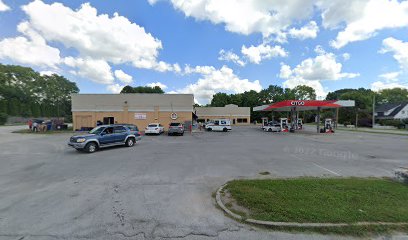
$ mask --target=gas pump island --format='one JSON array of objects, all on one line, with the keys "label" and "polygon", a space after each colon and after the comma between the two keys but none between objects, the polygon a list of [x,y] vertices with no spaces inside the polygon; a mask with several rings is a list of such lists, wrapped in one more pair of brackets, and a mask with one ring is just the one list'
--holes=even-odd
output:
[{"label": "gas pump island", "polygon": [[[256,107],[253,109],[254,111],[271,112],[275,111],[278,112],[290,112],[290,117],[291,121],[289,123],[287,118],[280,118],[281,131],[289,131],[293,132],[303,128],[303,124],[302,119],[299,118],[299,111],[317,111],[317,115],[316,122],[317,133],[330,133],[334,132],[333,127],[333,119],[325,119],[325,121],[323,129],[320,128],[320,114],[321,110],[326,109],[338,109],[342,107],[355,107],[355,100],[325,100],[327,101],[319,100],[286,100],[284,101]],[[263,118],[263,125],[268,123],[267,118]],[[338,117],[338,111],[336,111],[336,121]]]}]

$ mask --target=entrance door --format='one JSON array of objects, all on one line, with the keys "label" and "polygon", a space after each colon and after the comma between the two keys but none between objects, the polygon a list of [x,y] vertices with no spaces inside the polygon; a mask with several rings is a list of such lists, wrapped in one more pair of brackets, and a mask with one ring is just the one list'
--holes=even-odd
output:
[{"label": "entrance door", "polygon": [[236,123],[236,119],[233,119],[233,125],[237,124]]},{"label": "entrance door", "polygon": [[114,117],[104,117],[103,120],[103,124],[107,125],[110,124],[114,124]]}]

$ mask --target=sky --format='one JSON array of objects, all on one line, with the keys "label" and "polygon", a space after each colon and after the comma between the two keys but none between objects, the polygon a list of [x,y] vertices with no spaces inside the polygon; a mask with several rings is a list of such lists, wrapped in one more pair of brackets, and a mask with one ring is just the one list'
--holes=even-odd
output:
[{"label": "sky", "polygon": [[89,1],[69,0],[52,1],[44,0],[0,0],[0,63],[31,67],[42,74],[57,73],[76,83],[82,93],[118,93],[123,86],[160,86],[168,93],[193,93],[197,102],[201,104],[209,103],[216,92],[237,93],[253,90],[258,91],[271,85],[293,88],[298,85],[312,86],[321,100],[329,92],[344,88],[367,88],[375,90],[397,87],[408,88],[408,1],[386,0],[348,0],[346,5],[344,0],[122,0]]}]

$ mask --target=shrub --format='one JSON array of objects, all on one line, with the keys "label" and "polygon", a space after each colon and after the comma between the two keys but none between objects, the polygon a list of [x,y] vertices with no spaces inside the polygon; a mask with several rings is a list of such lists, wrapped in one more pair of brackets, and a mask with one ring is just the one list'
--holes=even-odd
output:
[{"label": "shrub", "polygon": [[370,118],[362,118],[364,119],[359,119],[358,122],[358,126],[361,127],[372,127],[372,119]]},{"label": "shrub", "polygon": [[8,115],[6,113],[2,113],[1,111],[0,116],[0,125],[4,125],[7,121]]},{"label": "shrub", "polygon": [[391,120],[383,120],[385,119],[381,120],[380,119],[379,124],[382,126],[392,126],[400,129],[405,128],[405,123],[403,123],[407,120],[403,119],[405,120],[397,120],[399,119]]}]

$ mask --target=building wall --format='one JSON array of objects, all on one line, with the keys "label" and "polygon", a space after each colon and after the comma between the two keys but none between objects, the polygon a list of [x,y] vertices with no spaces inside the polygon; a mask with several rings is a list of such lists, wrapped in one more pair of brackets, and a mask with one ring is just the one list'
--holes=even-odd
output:
[{"label": "building wall", "polygon": [[[221,119],[228,119],[230,120],[232,125],[249,125],[250,123],[250,117],[248,116],[238,116],[222,115],[220,116],[198,116],[198,121],[203,120],[207,122],[208,120]],[[246,119],[246,122],[238,122],[238,119]]]},{"label": "building wall", "polygon": [[[178,116],[177,120],[172,120],[171,117],[172,111],[160,111],[160,108],[156,107],[155,111],[145,112],[137,111],[139,112],[128,111],[125,107],[123,111],[109,112],[73,112],[73,125],[74,129],[81,129],[81,127],[95,127],[98,120],[103,122],[103,117],[114,117],[115,123],[121,123],[134,124],[138,126],[139,130],[143,130],[150,123],[158,123],[162,124],[165,128],[166,131],[170,123],[173,122],[179,122],[184,123],[192,121],[192,112],[176,112]],[[140,114],[146,114],[146,119],[135,119],[135,113]]]}]

